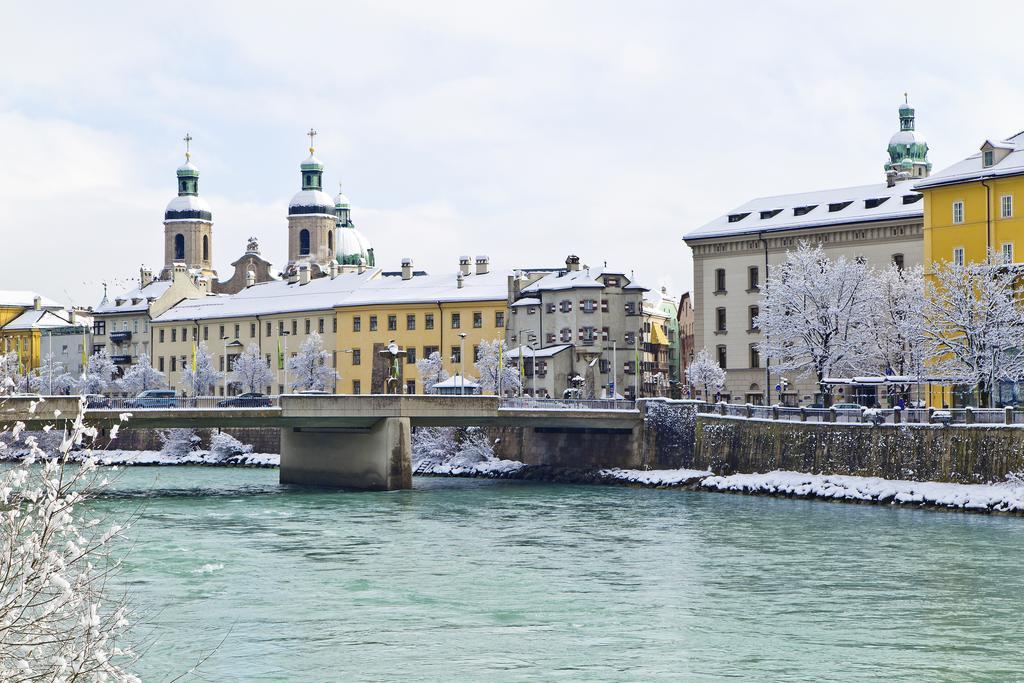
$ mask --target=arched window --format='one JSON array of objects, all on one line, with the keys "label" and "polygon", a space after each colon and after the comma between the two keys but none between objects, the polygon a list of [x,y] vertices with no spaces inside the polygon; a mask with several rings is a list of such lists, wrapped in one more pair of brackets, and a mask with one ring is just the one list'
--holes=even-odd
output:
[{"label": "arched window", "polygon": [[185,256],[185,237],[181,234],[176,234],[174,240],[174,255],[175,260],[184,260]]},{"label": "arched window", "polygon": [[299,255],[309,255],[310,251],[310,232],[306,229],[300,230],[299,239]]},{"label": "arched window", "polygon": [[204,235],[202,245],[202,257],[203,261],[209,261],[209,245],[208,236]]},{"label": "arched window", "polygon": [[311,183],[311,175],[309,174],[308,173],[305,177],[305,183],[308,187]]},{"label": "arched window", "polygon": [[183,192],[187,191],[187,182],[183,179],[180,183],[180,190]]},{"label": "arched window", "polygon": [[328,252],[333,254],[334,248],[333,230],[328,232]]}]

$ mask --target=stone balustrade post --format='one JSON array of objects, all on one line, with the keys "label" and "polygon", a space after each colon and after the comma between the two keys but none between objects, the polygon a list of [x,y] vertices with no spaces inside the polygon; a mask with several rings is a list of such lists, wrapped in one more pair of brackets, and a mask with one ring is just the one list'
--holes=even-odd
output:
[{"label": "stone balustrade post", "polygon": [[837,411],[835,407],[829,407],[827,420],[831,423],[837,423]]},{"label": "stone balustrade post", "polygon": [[965,424],[971,425],[975,423],[975,418],[974,409],[970,406],[965,407]]},{"label": "stone balustrade post", "polygon": [[753,417],[753,408],[751,404],[747,403],[745,406],[745,417],[749,419]]},{"label": "stone balustrade post", "polygon": [[772,420],[777,421],[779,420],[779,405],[772,405],[771,412]]},{"label": "stone balustrade post", "polygon": [[935,422],[933,418],[935,411],[934,407],[929,406],[927,410],[927,422],[930,424]]},{"label": "stone balustrade post", "polygon": [[805,407],[801,406],[799,409],[799,414],[801,423],[802,422],[806,422],[807,420],[807,412]]},{"label": "stone balustrade post", "polygon": [[902,421],[902,409],[898,406],[893,409],[893,424],[900,424]]},{"label": "stone balustrade post", "polygon": [[1014,422],[1014,406],[1006,406],[1004,409],[1004,424],[1008,425],[1012,425]]}]

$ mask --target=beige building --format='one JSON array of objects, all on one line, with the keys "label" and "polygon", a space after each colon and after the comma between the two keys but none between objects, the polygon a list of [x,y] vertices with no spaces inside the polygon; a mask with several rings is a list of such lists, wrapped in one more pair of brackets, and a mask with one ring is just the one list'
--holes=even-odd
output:
[{"label": "beige building", "polygon": [[[762,337],[753,320],[759,313],[762,287],[772,268],[784,260],[787,252],[803,241],[821,245],[831,259],[843,255],[883,267],[892,262],[906,268],[921,264],[923,259],[923,196],[913,190],[910,171],[894,173],[892,161],[886,165],[886,183],[760,198],[745,203],[684,236],[685,243],[692,249],[694,265],[694,352],[706,348],[726,371],[727,379],[720,398],[733,402],[811,404],[817,400],[817,387],[811,378],[782,377],[772,372],[755,347]],[[904,130],[889,142],[890,159],[905,152]],[[927,174],[926,161],[911,167],[916,177]],[[925,143],[915,136],[914,150]],[[901,107],[901,127],[906,126],[904,112]]]}]

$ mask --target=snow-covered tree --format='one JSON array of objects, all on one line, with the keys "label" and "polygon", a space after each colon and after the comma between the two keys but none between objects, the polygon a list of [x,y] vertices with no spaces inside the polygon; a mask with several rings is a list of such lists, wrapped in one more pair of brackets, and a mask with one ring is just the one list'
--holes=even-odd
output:
[{"label": "snow-covered tree", "polygon": [[873,294],[870,313],[866,318],[866,343],[862,351],[864,359],[859,365],[879,374],[920,377],[924,372],[927,350],[925,342],[926,314],[925,310],[926,302],[923,269],[919,266],[903,270],[893,263],[886,268],[872,274]]},{"label": "snow-covered tree", "polygon": [[166,387],[166,376],[152,367],[150,357],[144,353],[139,356],[138,363],[126,371],[123,377],[117,383],[121,390],[129,395],[133,396],[150,389],[160,389]]},{"label": "snow-covered tree", "polygon": [[428,356],[420,359],[416,363],[417,369],[420,376],[425,395],[434,393],[433,386],[449,378],[449,373],[445,370],[440,353],[435,351]]},{"label": "snow-covered tree", "polygon": [[110,389],[114,388],[113,377],[116,373],[116,368],[106,350],[101,349],[89,357],[84,376],[79,381],[78,386],[80,394],[102,394]]},{"label": "snow-covered tree", "polygon": [[793,372],[799,376],[813,376],[818,384],[826,406],[831,402],[830,386],[824,383],[825,378],[859,371],[865,358],[863,350],[866,343],[867,323],[873,295],[871,271],[864,263],[841,256],[834,260],[827,258],[820,244],[813,247],[802,241],[797,249],[788,253],[786,260],[773,270],[763,289],[759,315],[755,323],[763,333],[758,349],[777,372]]},{"label": "snow-covered tree", "polygon": [[214,367],[213,361],[205,342],[201,342],[196,349],[194,362],[188,365],[182,375],[182,383],[186,392],[190,392],[193,397],[211,395],[215,386],[222,380],[223,374]]},{"label": "snow-covered tree", "polygon": [[706,349],[702,349],[695,355],[686,372],[688,381],[695,390],[703,386],[703,400],[708,401],[710,397],[709,389],[713,388],[717,391],[723,386],[726,378],[725,372]]},{"label": "snow-covered tree", "polygon": [[482,341],[478,348],[478,356],[475,365],[479,378],[479,382],[482,392],[496,394],[500,384],[501,392],[519,393],[520,377],[517,368],[509,366],[502,348],[503,341],[495,340],[491,342]]},{"label": "snow-covered tree", "polygon": [[339,377],[338,373],[329,365],[330,354],[323,347],[322,339],[318,333],[312,332],[302,344],[296,356],[289,358],[287,364],[291,389],[299,391],[306,390],[316,390],[323,391],[329,386],[333,386]]},{"label": "snow-covered tree", "polygon": [[231,435],[224,432],[216,432],[211,438],[210,449],[210,453],[217,461],[222,461],[231,457],[248,454],[253,451],[253,446],[243,443]]},{"label": "snow-covered tree", "polygon": [[929,355],[928,367],[932,372],[976,386],[981,406],[991,406],[994,400],[993,391],[1000,380],[1016,381],[1024,377],[1024,319],[1015,291],[1016,272],[995,264],[994,258],[987,263],[959,265],[947,262],[939,265],[934,271],[934,281],[928,282],[925,337]]},{"label": "snow-covered tree", "polygon": [[[21,423],[1,430],[28,447],[29,456],[0,472],[0,633],[0,681],[139,681],[128,670],[137,657],[123,641],[130,635],[129,606],[124,599],[111,593],[116,586],[115,575],[122,559],[111,549],[123,532],[123,525],[103,523],[84,506],[105,487],[105,480],[89,448],[98,431],[83,424],[84,400],[76,418],[55,452],[43,451],[33,436],[26,436]],[[71,450],[84,446],[84,461],[69,467]]]},{"label": "snow-covered tree", "polygon": [[19,359],[16,353],[11,352],[4,354],[0,354],[0,392],[13,392],[21,380],[21,375]]},{"label": "snow-covered tree", "polygon": [[265,387],[272,384],[275,378],[265,358],[256,344],[250,344],[243,353],[234,360],[231,367],[231,382],[240,387],[243,393],[263,391]]},{"label": "snow-covered tree", "polygon": [[201,440],[194,428],[170,428],[158,431],[158,436],[162,444],[161,453],[170,456],[178,458],[186,456],[192,452],[199,449]]},{"label": "snow-covered tree", "polygon": [[71,393],[76,387],[78,380],[75,376],[68,372],[64,363],[54,358],[51,353],[43,359],[41,366],[31,373],[30,383],[32,391],[41,394],[49,394],[66,395]]}]

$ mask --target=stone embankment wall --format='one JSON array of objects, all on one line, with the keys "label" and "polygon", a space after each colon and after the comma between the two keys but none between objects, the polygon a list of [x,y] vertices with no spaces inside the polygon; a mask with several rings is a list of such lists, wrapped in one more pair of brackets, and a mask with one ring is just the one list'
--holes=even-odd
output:
[{"label": "stone embankment wall", "polygon": [[696,447],[690,467],[706,469],[722,475],[787,470],[819,474],[845,474],[893,479],[966,483],[990,483],[1004,480],[1008,472],[1024,472],[1024,428],[999,426],[882,425],[779,422],[701,415],[696,419]]},{"label": "stone embankment wall", "polygon": [[[277,454],[280,450],[280,432],[279,428],[263,427],[250,427],[252,428],[197,429],[196,433],[201,439],[201,448],[206,449],[210,446],[210,439],[213,434],[222,431],[233,436],[243,443],[253,445],[253,452]],[[146,450],[160,450],[162,446],[157,429],[123,429],[118,432],[116,439],[112,442],[107,438],[109,430],[102,430],[97,442],[97,446],[111,449],[141,451]]]}]

